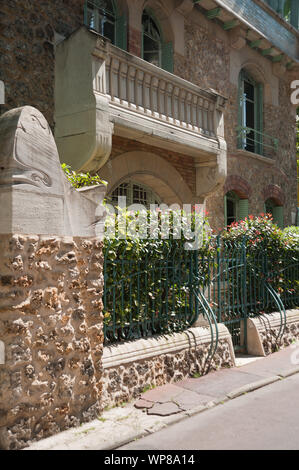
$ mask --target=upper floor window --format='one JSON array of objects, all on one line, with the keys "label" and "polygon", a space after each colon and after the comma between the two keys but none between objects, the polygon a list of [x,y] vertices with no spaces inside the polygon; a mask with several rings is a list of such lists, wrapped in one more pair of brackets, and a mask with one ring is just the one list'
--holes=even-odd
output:
[{"label": "upper floor window", "polygon": [[151,15],[144,11],[142,16],[143,38],[143,59],[159,67],[163,66],[162,65],[162,43],[161,34],[157,25]]},{"label": "upper floor window", "polygon": [[239,85],[239,116],[238,147],[248,151],[260,154],[263,154],[263,85],[257,82],[246,72],[243,69],[240,74]]},{"label": "upper floor window", "polygon": [[117,8],[117,4],[115,0],[86,0],[84,8],[84,21],[85,25],[94,30],[111,41],[111,43],[125,50],[127,49],[127,22],[126,15],[119,12]]},{"label": "upper floor window", "polygon": [[162,68],[167,71],[173,73],[173,46],[171,41],[166,42],[163,38],[162,32],[157,22],[151,13],[146,10],[144,10],[142,17],[142,58],[148,62],[152,63],[152,64]]},{"label": "upper floor window", "polygon": [[85,24],[92,29],[96,31],[100,34],[111,40],[114,45],[116,41],[116,16],[114,4],[112,0],[92,0],[86,2],[85,7]]}]

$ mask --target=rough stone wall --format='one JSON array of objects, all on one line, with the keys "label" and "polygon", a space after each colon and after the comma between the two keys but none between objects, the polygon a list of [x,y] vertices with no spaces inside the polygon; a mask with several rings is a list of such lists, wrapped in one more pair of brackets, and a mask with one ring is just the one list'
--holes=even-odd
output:
[{"label": "rough stone wall", "polygon": [[26,105],[31,105],[39,109],[45,116],[53,128],[54,98],[54,31],[60,35],[67,36],[75,29],[83,24],[84,0],[56,0],[46,1],[14,0],[0,1],[0,80],[4,80],[6,87],[6,104],[0,108],[4,111]]},{"label": "rough stone wall", "polygon": [[[280,187],[285,196],[284,212],[285,224],[291,224],[291,212],[295,210],[297,205],[296,156],[296,126],[293,107],[290,101],[290,79],[286,76],[279,78],[279,98],[278,107],[264,103],[264,132],[279,139],[279,150],[271,155],[274,161],[274,166],[265,162],[254,158],[249,154],[245,156],[237,152],[237,147],[238,87],[230,82],[230,49],[228,38],[215,37],[215,25],[209,27],[193,22],[192,18],[188,18],[185,23],[185,56],[175,55],[175,73],[183,78],[192,82],[203,88],[212,88],[228,98],[224,116],[225,128],[225,137],[228,148],[228,175],[234,175],[242,177],[248,184],[252,190],[249,200],[249,213],[257,215],[264,211],[264,203],[263,190],[269,185],[276,185]],[[222,187],[212,196],[207,199],[207,210],[211,216],[211,223],[214,229],[222,229],[224,222],[224,192]],[[256,51],[257,55],[260,59],[260,54]],[[264,58],[265,64],[268,59]]]},{"label": "rough stone wall", "polygon": [[[160,386],[169,383],[174,383],[183,379],[194,375],[203,373],[205,366],[205,362],[209,352],[210,347],[210,343],[205,344],[175,353],[164,354],[151,359],[138,361],[132,363],[104,369],[103,380],[103,406],[110,406],[117,405],[137,397],[147,388],[154,386]],[[234,364],[230,351],[229,345],[227,341],[220,341],[215,355],[211,364],[211,371],[224,367],[232,367]]]},{"label": "rough stone wall", "polygon": [[103,348],[102,318],[102,244],[94,239],[1,235],[0,243],[0,339],[4,341],[6,361],[4,365],[0,365],[0,448],[11,449],[21,448],[30,442],[43,438],[96,417],[101,409],[102,352]]},{"label": "rough stone wall", "polygon": [[299,323],[293,323],[286,325],[285,330],[281,338],[279,338],[280,331],[280,327],[274,328],[268,328],[263,331],[259,332],[265,353],[266,355],[270,355],[272,353],[276,352],[279,348],[288,346],[295,342],[299,340]]}]

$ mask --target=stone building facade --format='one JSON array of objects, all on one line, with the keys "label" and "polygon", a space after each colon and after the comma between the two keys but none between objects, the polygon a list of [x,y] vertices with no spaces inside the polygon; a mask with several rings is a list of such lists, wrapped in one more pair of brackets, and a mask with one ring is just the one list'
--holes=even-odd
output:
[{"label": "stone building facade", "polygon": [[0,107],[2,111],[27,104],[35,106],[45,115],[54,131],[61,159],[74,167],[96,171],[109,182],[108,193],[116,195],[130,187],[145,200],[172,203],[205,203],[213,227],[220,230],[225,224],[248,215],[271,211],[280,226],[295,223],[297,203],[295,133],[296,108],[291,102],[291,83],[298,73],[298,31],[296,2],[291,2],[292,11],[287,11],[285,2],[231,0],[166,0],[122,0],[108,1],[60,0],[39,2],[38,6],[26,0],[8,0],[0,6],[0,80],[4,81],[6,89],[6,104]]}]

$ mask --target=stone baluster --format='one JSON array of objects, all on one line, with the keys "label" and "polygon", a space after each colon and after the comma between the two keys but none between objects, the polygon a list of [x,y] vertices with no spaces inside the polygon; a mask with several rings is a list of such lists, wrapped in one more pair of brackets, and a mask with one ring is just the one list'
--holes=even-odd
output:
[{"label": "stone baluster", "polygon": [[172,98],[173,85],[172,84],[168,82],[166,86],[165,95],[165,113],[169,122],[171,122],[173,117]]},{"label": "stone baluster", "polygon": [[135,104],[138,110],[139,105],[140,106],[142,106],[142,93],[144,72],[142,70],[138,69],[136,70],[135,83]]},{"label": "stone baluster", "polygon": [[179,116],[179,105],[180,107],[179,99],[179,95],[180,91],[179,87],[175,86],[173,89],[172,99],[173,113],[174,123],[178,125],[180,125]]},{"label": "stone baluster", "polygon": [[192,129],[192,115],[191,111],[192,101],[192,94],[193,93],[189,92],[186,94],[186,98],[185,107],[186,111],[185,113],[186,121],[188,128]]},{"label": "stone baluster", "polygon": [[186,121],[186,96],[187,94],[185,90],[183,89],[181,89],[179,95],[179,115],[180,125],[184,127],[185,127]]},{"label": "stone baluster", "polygon": [[127,104],[128,102],[128,67],[127,63],[123,62],[120,63],[119,74],[119,92],[120,90],[119,97],[120,99],[122,104]]},{"label": "stone baluster", "polygon": [[191,111],[192,117],[192,124],[194,132],[199,130],[197,111],[197,105],[198,99],[197,95],[193,94],[192,99]]},{"label": "stone baluster", "polygon": [[203,128],[203,99],[200,97],[199,97],[197,105],[198,127],[200,132],[202,132]]},{"label": "stone baluster", "polygon": [[166,108],[165,104],[166,88],[166,84],[165,80],[161,79],[163,80],[159,80],[158,93],[158,110],[160,114],[160,117],[165,119],[166,117]]}]

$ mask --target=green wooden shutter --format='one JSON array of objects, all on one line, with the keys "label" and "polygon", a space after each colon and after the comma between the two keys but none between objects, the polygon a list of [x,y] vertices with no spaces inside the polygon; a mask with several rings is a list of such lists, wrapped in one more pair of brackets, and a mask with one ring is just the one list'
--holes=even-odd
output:
[{"label": "green wooden shutter", "polygon": [[238,220],[243,220],[247,217],[248,217],[249,208],[249,204],[248,199],[240,199],[238,203]]},{"label": "green wooden shutter", "polygon": [[142,26],[141,39],[141,58],[144,59],[144,35],[143,28]]},{"label": "green wooden shutter", "polygon": [[162,58],[162,62],[161,64],[163,69],[171,73],[173,73],[173,46],[172,42],[167,42],[169,43],[162,43],[162,47],[161,50],[162,55],[161,60]]},{"label": "green wooden shutter", "polygon": [[224,225],[226,228],[227,224],[227,197],[225,194],[224,199]]},{"label": "green wooden shutter", "polygon": [[284,219],[283,206],[275,206],[273,209],[273,215],[274,223],[276,223],[282,230],[284,227]]},{"label": "green wooden shutter", "polygon": [[244,127],[243,116],[243,92],[244,74],[242,70],[239,75],[238,86],[238,98],[237,96],[238,102],[238,125],[239,131],[238,129],[237,144],[238,148],[241,149],[243,148],[243,138],[244,136],[241,130],[242,127]]},{"label": "green wooden shutter", "polygon": [[116,28],[116,32],[115,45],[120,48],[124,50],[127,50],[127,20],[125,15],[122,16],[118,17],[117,17],[115,26]]},{"label": "green wooden shutter", "polygon": [[87,23],[87,1],[85,1],[84,4],[84,25],[89,26]]},{"label": "green wooden shutter", "polygon": [[[263,89],[263,84],[258,84],[256,87],[257,96],[256,101],[256,130],[260,132],[261,133],[263,133],[263,98],[264,94]],[[261,134],[257,134],[255,139],[258,142],[256,152],[261,155],[263,154],[263,137]]]}]

